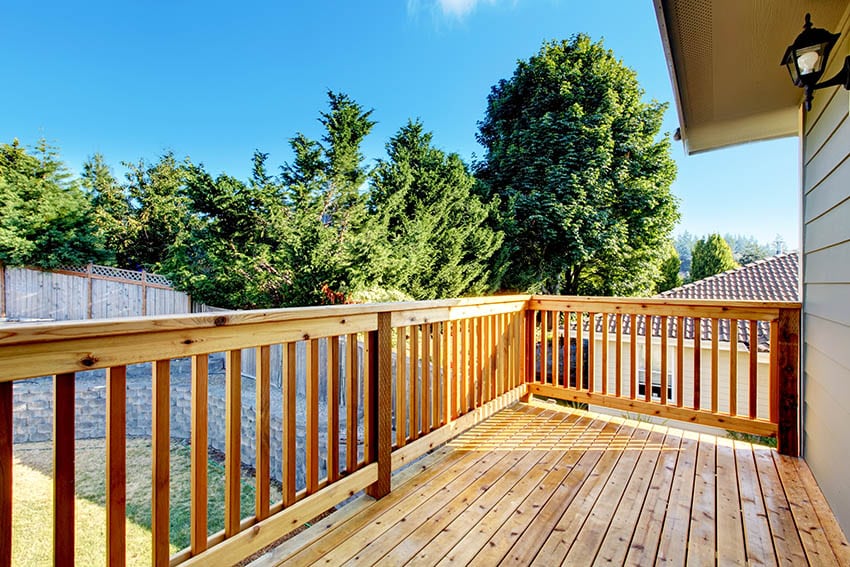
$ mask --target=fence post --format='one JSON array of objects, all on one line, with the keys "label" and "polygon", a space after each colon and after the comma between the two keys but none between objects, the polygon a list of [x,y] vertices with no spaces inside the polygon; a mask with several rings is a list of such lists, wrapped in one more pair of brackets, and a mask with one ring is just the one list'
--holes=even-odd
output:
[{"label": "fence post", "polygon": [[145,316],[147,313],[147,283],[146,272],[143,267],[141,274],[142,298],[142,306],[141,304],[142,312],[142,316]]},{"label": "fence post", "polygon": [[369,349],[368,368],[369,389],[369,399],[363,402],[371,405],[370,420],[370,445],[374,448],[378,469],[378,480],[366,488],[366,493],[374,498],[380,498],[388,494],[391,488],[392,456],[392,340],[391,313],[378,313],[378,329],[368,333]]},{"label": "fence post", "polygon": [[87,319],[92,319],[93,315],[93,263],[89,262],[87,265],[86,275],[87,279]]},{"label": "fence post", "polygon": [[776,339],[771,339],[771,347],[777,349],[776,358],[776,365],[771,374],[775,376],[774,385],[779,391],[771,397],[771,401],[775,406],[771,412],[778,417],[777,449],[780,453],[795,457],[799,455],[799,436],[798,432],[799,414],[799,366],[800,308],[780,308],[777,324],[778,332]]},{"label": "fence post", "polygon": [[0,263],[0,318],[7,318],[7,310],[6,287],[5,278],[6,274],[5,265],[2,263]]}]

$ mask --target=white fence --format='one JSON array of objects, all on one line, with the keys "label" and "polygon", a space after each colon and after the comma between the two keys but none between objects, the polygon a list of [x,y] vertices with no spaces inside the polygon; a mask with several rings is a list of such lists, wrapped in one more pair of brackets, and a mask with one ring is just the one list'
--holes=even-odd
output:
[{"label": "white fence", "polygon": [[160,275],[89,264],[83,267],[66,267],[53,271],[44,271],[36,269],[0,266],[0,318],[12,321],[48,320],[72,320],[190,313],[203,308],[193,309],[193,302],[188,294],[174,290],[166,278]]}]

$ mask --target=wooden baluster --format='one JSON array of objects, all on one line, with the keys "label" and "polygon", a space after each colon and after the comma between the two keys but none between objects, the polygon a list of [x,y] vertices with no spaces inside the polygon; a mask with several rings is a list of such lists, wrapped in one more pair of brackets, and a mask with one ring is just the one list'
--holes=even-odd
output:
[{"label": "wooden baluster", "polygon": [[339,477],[339,387],[340,375],[339,371],[340,355],[339,351],[340,345],[338,336],[328,337],[327,370],[327,415],[328,419],[327,426],[327,474],[328,482],[335,482]]},{"label": "wooden baluster", "polygon": [[525,355],[524,359],[525,369],[525,381],[530,383],[533,382],[539,382],[536,372],[536,329],[537,311],[530,309],[526,311],[525,320]]},{"label": "wooden baluster", "polygon": [[570,339],[570,312],[559,312],[558,316],[563,320],[563,341],[561,347],[561,356],[563,367],[560,386],[570,389],[570,384],[572,363]]},{"label": "wooden baluster", "polygon": [[498,350],[499,346],[498,333],[498,323],[501,315],[494,315],[489,318],[489,325],[490,335],[488,357],[490,364],[490,399],[496,398],[500,393],[498,390]]},{"label": "wooden baluster", "polygon": [[482,318],[474,318],[474,366],[476,394],[475,399],[474,408],[478,408],[482,405],[483,395],[483,371],[482,367],[483,351],[483,339]]},{"label": "wooden baluster", "polygon": [[588,312],[588,363],[587,367],[588,375],[588,391],[592,392],[596,390],[595,378],[595,337],[596,314],[592,312]]},{"label": "wooden baluster", "polygon": [[357,438],[358,428],[358,372],[359,366],[358,355],[359,351],[357,334],[348,334],[346,340],[346,347],[347,351],[345,364],[346,380],[346,471],[350,473],[357,470],[358,460]]},{"label": "wooden baluster", "polygon": [[190,512],[191,526],[191,555],[197,555],[207,549],[208,525],[207,509],[208,505],[208,405],[208,377],[209,359],[208,355],[197,355],[192,357],[191,366],[191,412],[192,416],[191,431],[191,508]]},{"label": "wooden baluster", "polygon": [[307,494],[315,493],[318,489],[319,453],[319,424],[318,420],[319,412],[319,339],[311,339],[307,341],[306,364],[306,478]]},{"label": "wooden baluster", "polygon": [[540,355],[540,364],[541,368],[540,372],[541,380],[540,378],[541,383],[546,384],[550,383],[549,376],[549,364],[550,360],[548,352],[549,344],[548,336],[549,328],[549,321],[550,311],[541,311],[541,338],[540,342],[541,346]]},{"label": "wooden baluster", "polygon": [[[391,384],[392,362],[391,344],[392,340],[391,313],[378,313],[378,329],[369,333],[367,339],[370,355],[367,360],[370,396],[366,404],[374,409],[369,412],[373,423],[370,429],[371,441],[370,445],[374,448],[375,456],[378,466],[378,480],[366,489],[366,493],[374,498],[381,498],[389,493],[391,488],[392,458],[392,424],[391,420],[392,398]],[[427,326],[424,333],[427,335]],[[427,355],[427,349],[423,354]]]},{"label": "wooden baluster", "polygon": [[684,403],[683,389],[684,383],[684,343],[685,325],[683,316],[678,316],[676,321],[677,337],[677,373],[676,396],[676,405],[681,408]]},{"label": "wooden baluster", "polygon": [[451,391],[452,355],[453,350],[451,344],[451,322],[447,321],[442,323],[442,348],[443,356],[442,360],[443,370],[443,390],[442,388],[443,404],[442,423],[447,425],[451,420],[451,403],[452,395]]},{"label": "wooden baluster", "polygon": [[54,565],[73,565],[75,536],[74,509],[75,502],[74,489],[75,451],[74,442],[75,376],[73,372],[66,374],[59,374],[54,377],[54,425],[53,423],[54,455],[53,471],[54,477],[54,533],[53,537],[54,547]]},{"label": "wooden baluster", "polygon": [[[13,382],[0,382],[0,534],[0,565],[11,565],[12,535],[13,472]],[[4,276],[0,269],[0,277]]]},{"label": "wooden baluster", "polygon": [[[170,417],[170,360],[160,360],[153,363],[152,410],[152,468],[153,472],[151,518],[153,565],[167,567],[169,563],[170,548],[169,525],[169,495]],[[225,507],[225,516],[229,513],[227,497]],[[238,499],[236,506],[237,529],[238,527]],[[237,365],[237,371],[241,371],[241,365]]]},{"label": "wooden baluster", "polygon": [[440,379],[441,375],[440,346],[441,341],[439,323],[432,323],[431,328],[433,353],[432,354],[432,399],[431,404],[432,412],[431,419],[432,429],[437,429],[440,425]]},{"label": "wooden baluster", "polygon": [[429,329],[430,325],[426,323],[422,325],[421,332],[421,397],[421,431],[423,435],[430,431],[429,417],[430,419],[430,384],[431,380],[430,363],[430,333]]},{"label": "wooden baluster", "polygon": [[799,381],[800,315],[799,309],[780,309],[775,335],[777,340],[771,338],[772,348],[777,347],[775,387],[779,394],[773,398],[774,410],[778,422],[777,449],[780,453],[794,457],[798,456],[799,450],[798,418],[799,398],[798,385]]},{"label": "wooden baluster", "polygon": [[[285,507],[291,506],[296,500],[296,464],[297,460],[296,449],[296,400],[297,396],[296,381],[297,376],[296,361],[296,343],[287,343],[283,345],[282,368],[282,399],[283,407],[282,460],[283,474],[282,499]],[[350,435],[352,422],[348,422],[349,436],[347,440],[349,444],[349,452],[347,456],[351,458],[350,447],[353,440],[356,455],[356,437],[352,440]],[[349,404],[349,417],[352,401],[352,392],[348,391],[347,399]],[[356,409],[356,380],[353,403]],[[356,350],[356,341],[351,340],[352,335],[349,335],[348,343],[354,342]],[[354,430],[356,433],[356,412],[355,410]],[[356,457],[353,462],[353,466],[356,466]]]},{"label": "wooden baluster", "polygon": [[420,404],[419,399],[420,385],[419,387],[418,361],[419,357],[418,348],[419,342],[417,325],[413,325],[409,327],[410,342],[410,382],[409,401],[410,407],[409,411],[410,419],[410,441],[416,440],[419,436],[419,410]]},{"label": "wooden baluster", "polygon": [[716,318],[711,318],[711,368],[711,412],[715,414],[718,410],[718,388],[719,374],[718,370],[719,356],[719,320]]},{"label": "wooden baluster", "polygon": [[255,385],[256,405],[255,440],[256,444],[255,465],[255,516],[261,521],[269,516],[270,498],[270,385],[271,376],[270,361],[270,346],[264,345],[255,349],[256,366],[256,381]]},{"label": "wooden baluster", "polygon": [[407,355],[405,329],[401,327],[396,330],[396,405],[395,409],[396,429],[396,444],[399,448],[404,446],[406,441],[406,417],[407,395],[406,379]]},{"label": "wooden baluster", "polygon": [[623,327],[622,314],[618,312],[615,316],[615,396],[621,397],[622,391],[622,333]]},{"label": "wooden baluster", "polygon": [[778,320],[774,320],[769,323],[769,395],[769,412],[768,419],[773,423],[778,423],[779,411],[779,367],[778,360],[779,352],[778,341],[773,338],[779,336]]},{"label": "wooden baluster", "polygon": [[737,378],[738,332],[738,321],[735,319],[730,319],[730,389],[729,412],[732,416],[737,415],[737,408],[738,388]]},{"label": "wooden baluster", "polygon": [[607,312],[606,313],[601,314],[602,335],[601,342],[602,351],[601,370],[602,392],[603,395],[607,395],[608,391],[608,354],[609,356],[608,331],[609,321]]},{"label": "wooden baluster", "polygon": [[702,323],[700,318],[694,317],[694,377],[693,382],[694,408],[698,410],[701,409],[701,349],[702,327]]},{"label": "wooden baluster", "polygon": [[645,401],[651,402],[652,378],[652,344],[653,316],[645,314],[644,318],[645,362],[644,375]]},{"label": "wooden baluster", "polygon": [[[225,431],[225,538],[231,537],[239,532],[241,516],[240,504],[241,498],[241,350],[232,350],[227,352],[226,358]],[[168,517],[166,512],[165,518],[167,522]]]},{"label": "wooden baluster", "polygon": [[668,316],[661,316],[660,321],[660,332],[661,336],[660,353],[660,370],[661,374],[660,383],[661,388],[660,397],[662,406],[668,404]]},{"label": "wooden baluster", "polygon": [[630,333],[630,399],[636,399],[637,393],[637,332],[638,324],[636,315],[633,314],[629,315]]},{"label": "wooden baluster", "polygon": [[585,389],[583,377],[584,373],[584,364],[583,325],[583,313],[579,311],[580,312],[576,312],[576,387],[579,391]]},{"label": "wooden baluster", "polygon": [[371,430],[374,424],[373,419],[374,406],[365,401],[371,399],[372,391],[371,389],[373,384],[369,374],[371,368],[369,364],[373,345],[368,339],[368,333],[364,337],[363,381],[362,381],[364,406],[363,410],[364,418],[364,435],[363,444],[364,458],[366,463],[373,463],[375,458],[374,451],[375,449],[372,443],[373,437]]},{"label": "wooden baluster", "polygon": [[749,415],[750,419],[755,419],[757,415],[758,361],[758,354],[759,342],[757,325],[757,321],[751,320],[749,324],[750,353],[749,358]]},{"label": "wooden baluster", "polygon": [[464,386],[464,397],[462,401],[462,408],[464,414],[472,409],[474,395],[473,372],[471,371],[472,357],[471,353],[474,340],[471,334],[472,326],[470,319],[464,319],[462,322],[462,338],[463,342],[462,349],[463,362],[462,366]]},{"label": "wooden baluster", "polygon": [[551,314],[552,318],[552,379],[550,383],[554,385],[558,384],[558,340],[558,320],[561,314],[557,311],[546,311],[547,315]]},{"label": "wooden baluster", "polygon": [[121,566],[126,564],[126,366],[118,366],[106,369],[106,518],[106,533],[107,537],[106,564],[110,566]]},{"label": "wooden baluster", "polygon": [[461,400],[463,394],[461,364],[462,366],[461,347],[461,340],[459,334],[461,330],[459,321],[452,321],[452,360],[451,399],[450,409],[451,411],[451,420],[457,419]]}]

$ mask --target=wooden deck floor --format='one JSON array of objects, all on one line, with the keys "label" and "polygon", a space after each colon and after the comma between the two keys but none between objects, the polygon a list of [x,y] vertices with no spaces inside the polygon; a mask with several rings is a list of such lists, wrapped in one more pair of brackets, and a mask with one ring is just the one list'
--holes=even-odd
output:
[{"label": "wooden deck floor", "polygon": [[392,494],[378,501],[362,496],[260,559],[255,565],[495,565],[499,564],[542,565],[735,565],[850,565],[850,549],[804,462],[764,447],[666,427],[535,404],[519,404],[502,411],[395,476]]}]

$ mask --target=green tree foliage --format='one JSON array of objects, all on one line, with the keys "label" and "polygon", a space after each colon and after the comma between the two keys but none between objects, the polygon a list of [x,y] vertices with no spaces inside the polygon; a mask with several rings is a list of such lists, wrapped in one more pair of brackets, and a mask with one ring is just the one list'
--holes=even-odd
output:
[{"label": "green tree foliage", "polygon": [[662,262],[660,270],[661,276],[657,284],[656,291],[660,293],[683,285],[683,279],[680,274],[681,266],[681,261],[677,252],[671,241],[667,243],[666,250],[666,255]]},{"label": "green tree foliage", "polygon": [[502,221],[506,236],[499,258],[504,287],[555,293],[633,294],[650,292],[657,281],[664,243],[678,217],[677,204],[669,189],[676,173],[668,137],[657,138],[666,105],[655,101],[646,104],[635,74],[599,42],[593,43],[586,35],[577,35],[569,41],[544,43],[539,53],[527,61],[520,61],[512,77],[495,85],[489,95],[486,116],[480,124],[479,140],[487,151],[478,172],[484,194],[500,196]]},{"label": "green tree foliage", "polygon": [[77,265],[100,260],[103,255],[101,244],[94,231],[91,220],[91,208],[89,200],[78,184],[69,180],[70,176],[59,159],[57,151],[43,140],[38,143],[34,155],[30,154],[16,141],[0,146],[0,262],[9,265],[29,265],[52,269],[63,264]]},{"label": "green tree foliage", "polygon": [[431,299],[481,293],[485,290],[489,279],[489,260],[501,243],[501,234],[489,226],[488,219],[495,210],[496,203],[484,204],[472,191],[475,180],[457,154],[448,154],[432,146],[432,134],[425,131],[421,121],[409,121],[387,144],[388,159],[379,162],[374,175],[369,206],[373,216],[369,234],[387,241],[386,252],[373,262],[374,278],[382,287],[399,290],[416,299]]},{"label": "green tree foliage", "polygon": [[284,302],[291,305],[306,305],[326,302],[329,296],[327,292],[344,294],[366,285],[367,265],[378,243],[362,230],[366,218],[366,194],[362,191],[369,174],[361,149],[362,142],[375,124],[371,119],[372,110],[368,111],[344,94],[328,92],[330,110],[321,114],[320,122],[326,130],[320,143],[300,133],[289,141],[295,157],[293,162],[284,166],[281,177],[290,211],[291,231],[285,245]]},{"label": "green tree foliage", "polygon": [[690,280],[695,281],[739,267],[734,259],[732,251],[725,239],[719,235],[715,233],[697,241],[693,250]]},{"label": "green tree foliage", "polygon": [[265,164],[268,155],[255,151],[252,178],[248,184],[224,174],[214,178],[200,165],[187,165],[185,180],[186,192],[194,218],[190,235],[172,248],[161,269],[179,286],[204,303],[243,309],[276,307],[283,303],[279,265],[280,246],[287,236],[287,212],[282,199],[282,188],[268,175]]},{"label": "green tree foliage", "polygon": [[681,261],[681,269],[680,271],[686,274],[690,272],[691,266],[692,253],[694,246],[698,240],[697,236],[687,231],[685,231],[673,238],[673,244]]},{"label": "green tree foliage", "polygon": [[96,154],[84,163],[81,184],[87,190],[92,202],[92,219],[95,234],[103,244],[105,252],[102,262],[117,266],[127,266],[133,263],[130,251],[133,245],[133,235],[130,231],[134,225],[131,221],[131,205],[126,191],[116,179],[101,154]]},{"label": "green tree foliage", "polygon": [[769,257],[773,253],[770,245],[761,245],[755,237],[737,234],[727,234],[723,237],[729,245],[733,253],[734,258],[738,264],[743,265]]},{"label": "green tree foliage", "polygon": [[191,165],[187,158],[183,163],[178,162],[172,152],[167,152],[153,165],[141,160],[137,163],[123,163],[128,169],[126,190],[130,205],[130,215],[127,222],[126,233],[128,241],[125,267],[132,269],[146,268],[151,271],[159,271],[163,263],[169,256],[174,246],[183,246],[185,240],[191,235],[194,218],[191,213],[190,200],[185,190],[186,174]]}]

